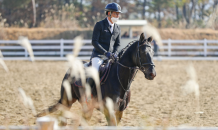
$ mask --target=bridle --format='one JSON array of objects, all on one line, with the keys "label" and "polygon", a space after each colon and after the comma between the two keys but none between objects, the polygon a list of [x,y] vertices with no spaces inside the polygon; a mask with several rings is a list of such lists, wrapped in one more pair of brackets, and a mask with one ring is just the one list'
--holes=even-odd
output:
[{"label": "bridle", "polygon": [[[124,88],[120,80],[118,72],[118,64],[117,67],[117,75],[119,82],[121,85],[121,86],[125,92],[126,93],[129,89],[132,82],[135,77],[135,76],[138,71],[139,70],[140,70],[144,73],[146,73],[151,66],[155,66],[152,62],[148,63],[142,63],[141,59],[140,54],[139,48],[144,45],[150,47],[152,47],[146,44],[139,45],[139,40],[138,43],[137,48],[136,59],[136,63],[139,63],[139,65],[134,67],[129,67],[122,64],[118,61],[117,62],[119,65],[125,68],[127,68],[131,71],[134,70],[134,75],[133,77],[128,84],[127,89]],[[142,66],[146,66],[144,65],[152,65],[146,70],[145,71],[145,67]],[[144,42],[146,39],[143,41]],[[125,94],[124,95],[125,97]]]},{"label": "bridle", "polygon": [[[147,71],[151,66],[155,66],[154,63],[151,62],[147,63],[143,63],[141,62],[141,58],[139,48],[144,45],[148,47],[152,47],[149,45],[145,44],[139,45],[139,41],[138,40],[137,54],[136,58],[137,56],[139,60],[138,59],[139,65],[139,71],[140,69],[143,73],[147,72]],[[146,65],[150,65],[150,67],[146,70],[144,69],[146,68],[142,67]],[[146,39],[143,41],[144,42]]]}]

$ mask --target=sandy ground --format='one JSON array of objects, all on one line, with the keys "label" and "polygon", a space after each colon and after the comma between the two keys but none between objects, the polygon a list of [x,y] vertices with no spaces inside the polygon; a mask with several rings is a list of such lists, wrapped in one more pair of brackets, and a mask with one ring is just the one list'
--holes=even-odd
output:
[{"label": "sandy ground", "polygon": [[[128,107],[125,111],[121,121],[120,126],[155,126],[159,125],[174,126],[184,125],[189,126],[218,126],[218,109],[217,87],[218,81],[217,77],[218,69],[217,67],[218,61],[155,61],[156,66],[157,76],[153,81],[146,80],[141,72],[137,73],[135,80],[131,86],[132,95],[130,103]],[[54,61],[50,62],[42,61],[37,61],[33,63],[29,61],[6,61],[6,64],[11,72],[6,73],[0,65],[0,125],[23,125],[27,124],[34,125],[35,119],[30,109],[26,109],[20,99],[18,88],[22,88],[26,93],[26,95],[31,97],[36,108],[37,112],[56,102],[59,98],[60,94],[60,85],[66,70],[66,62],[60,61]],[[201,114],[197,113],[197,102],[194,95],[195,94],[183,95],[181,87],[189,80],[186,69],[191,62],[196,70],[198,76],[197,81],[200,87],[200,108]],[[94,126],[103,126],[107,125],[106,121],[103,114],[96,110],[95,110],[91,119],[88,123]],[[77,101],[72,107],[71,111],[76,114],[81,114],[80,105]]]}]

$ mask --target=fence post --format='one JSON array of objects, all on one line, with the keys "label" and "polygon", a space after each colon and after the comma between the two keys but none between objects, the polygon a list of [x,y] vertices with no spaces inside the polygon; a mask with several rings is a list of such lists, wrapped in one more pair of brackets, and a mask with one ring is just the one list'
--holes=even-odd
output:
[{"label": "fence post", "polygon": [[63,57],[63,52],[64,48],[63,50],[64,44],[64,40],[62,38],[60,41],[60,57]]},{"label": "fence post", "polygon": [[171,57],[171,39],[168,39],[168,57]]},{"label": "fence post", "polygon": [[26,48],[25,51],[25,57],[28,57],[28,53]]},{"label": "fence post", "polygon": [[204,39],[204,57],[207,57],[207,39]]}]

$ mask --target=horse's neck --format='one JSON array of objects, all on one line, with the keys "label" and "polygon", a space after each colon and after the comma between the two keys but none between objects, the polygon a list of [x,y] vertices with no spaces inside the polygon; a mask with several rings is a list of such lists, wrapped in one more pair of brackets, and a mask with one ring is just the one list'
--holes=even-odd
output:
[{"label": "horse's neck", "polygon": [[137,52],[136,47],[137,49],[137,44],[135,43],[129,47],[120,59],[119,62],[124,65],[129,67],[133,67],[137,66],[136,60],[137,56],[136,58]]},{"label": "horse's neck", "polygon": [[122,86],[125,90],[130,89],[126,87],[130,87],[131,81],[133,79],[134,73],[136,70],[134,69],[125,68],[127,67],[131,67],[132,68],[137,66],[136,62],[135,64],[136,52],[137,54],[136,49],[136,45],[133,45],[129,47],[120,59],[119,61],[122,65],[127,66],[125,67],[124,67],[118,64],[117,64],[119,69],[118,70],[118,71],[120,82]]}]

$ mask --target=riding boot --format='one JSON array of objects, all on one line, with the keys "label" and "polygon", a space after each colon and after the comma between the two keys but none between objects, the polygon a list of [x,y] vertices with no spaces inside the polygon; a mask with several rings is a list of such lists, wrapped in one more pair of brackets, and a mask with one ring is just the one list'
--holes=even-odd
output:
[{"label": "riding boot", "polygon": [[91,88],[91,91],[93,89],[94,85],[94,80],[92,78],[88,78],[87,80],[87,84],[89,84]]}]

